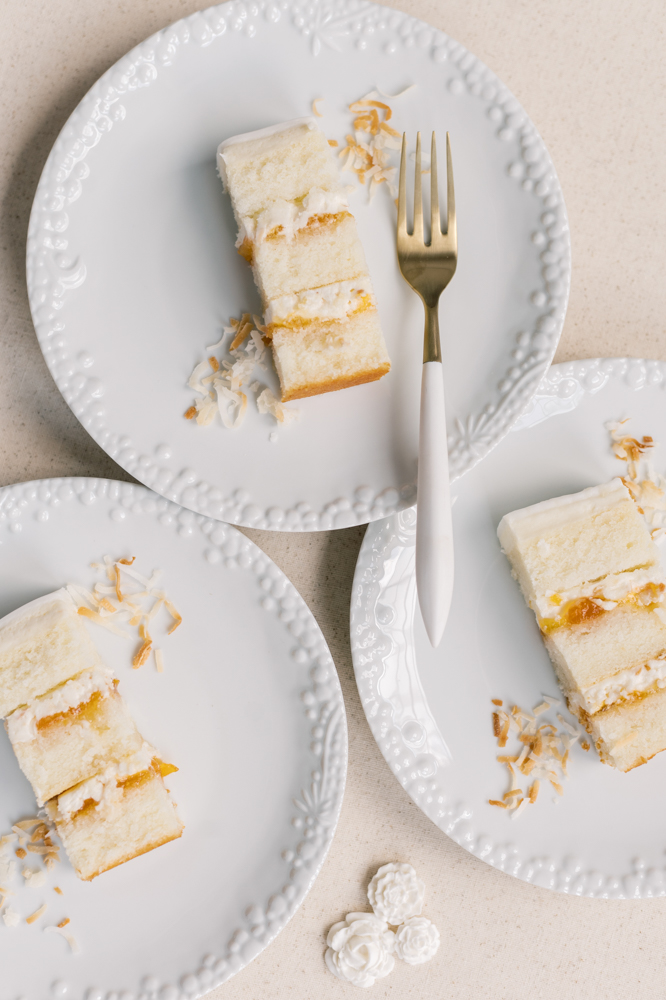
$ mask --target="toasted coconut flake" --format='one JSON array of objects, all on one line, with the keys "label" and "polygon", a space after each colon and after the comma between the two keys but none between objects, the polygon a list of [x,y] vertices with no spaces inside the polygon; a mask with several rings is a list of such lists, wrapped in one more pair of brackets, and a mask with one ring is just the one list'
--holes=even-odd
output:
[{"label": "toasted coconut flake", "polygon": [[317,106],[319,103],[323,101],[323,98],[317,98],[312,101],[312,112],[314,116],[319,117],[323,117],[323,114],[319,110]]},{"label": "toasted coconut flake", "polygon": [[100,625],[115,634],[123,638],[131,638],[128,634],[114,624],[105,617],[85,607],[78,607],[78,614],[83,616]]},{"label": "toasted coconut flake", "polygon": [[35,827],[39,825],[44,825],[42,820],[38,817],[20,821],[12,826],[12,830],[16,833],[21,833],[32,830]]},{"label": "toasted coconut flake", "polygon": [[20,859],[24,859],[27,855],[26,851],[23,847],[19,847],[15,852],[16,856]]},{"label": "toasted coconut flake", "polygon": [[508,809],[506,802],[498,800],[490,799],[487,801],[490,805],[498,807],[504,809]]},{"label": "toasted coconut flake", "polygon": [[562,796],[564,793],[562,786],[557,780],[551,778],[550,781],[551,784],[558,794],[558,795]]},{"label": "toasted coconut flake", "polygon": [[61,935],[68,943],[72,952],[75,953],[80,953],[80,947],[78,943],[71,933],[66,930],[66,928],[59,925],[55,925],[44,928],[44,932],[53,932]]},{"label": "toasted coconut flake", "polygon": [[40,846],[36,844],[29,843],[27,846],[27,851],[33,853],[37,854],[44,855],[50,852],[54,848],[47,846]]},{"label": "toasted coconut flake", "polygon": [[541,785],[538,779],[534,781],[529,790],[528,798],[530,803],[534,803],[536,802],[540,786]]},{"label": "toasted coconut flake", "polygon": [[533,709],[533,714],[535,718],[543,714],[550,709],[550,705],[545,701],[543,701]]},{"label": "toasted coconut flake", "polygon": [[500,707],[503,705],[503,701],[500,699],[492,699],[492,704],[493,704]]},{"label": "toasted coconut flake", "polygon": [[338,147],[339,144],[337,140],[332,139],[334,140],[328,139],[328,144],[333,147]]},{"label": "toasted coconut flake", "polygon": [[164,665],[163,652],[159,647],[154,649],[155,664],[157,672],[162,673],[164,669]]},{"label": "toasted coconut flake", "polygon": [[173,619],[173,623],[167,633],[171,635],[182,622],[182,617],[171,601],[164,597],[163,599],[166,607]]},{"label": "toasted coconut flake", "polygon": [[132,661],[132,665],[134,669],[138,669],[145,663],[149,656],[152,645],[151,641],[146,640],[135,655]]},{"label": "toasted coconut flake", "polygon": [[280,425],[286,425],[300,417],[300,410],[295,408],[284,406],[281,401],[274,396],[270,389],[266,388],[261,393],[257,399],[257,410],[262,414],[267,413],[272,415]]},{"label": "toasted coconut flake", "polygon": [[30,925],[34,923],[43,915],[47,908],[47,904],[45,903],[36,910],[30,916],[26,917],[25,922]]},{"label": "toasted coconut flake", "polygon": [[54,886],[54,891],[59,895],[63,895],[63,890],[58,886]]},{"label": "toasted coconut flake", "polygon": [[511,817],[512,820],[516,820],[525,810],[529,803],[529,798],[523,798],[518,804],[514,811],[512,812]]}]

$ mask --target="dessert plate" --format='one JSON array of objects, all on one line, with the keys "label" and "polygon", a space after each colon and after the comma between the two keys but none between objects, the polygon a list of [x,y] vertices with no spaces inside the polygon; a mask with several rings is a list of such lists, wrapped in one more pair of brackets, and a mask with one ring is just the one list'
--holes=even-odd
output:
[{"label": "dessert plate", "polygon": [[[300,419],[276,433],[274,419],[251,404],[242,428],[200,427],[182,417],[196,398],[186,381],[231,316],[261,311],[250,270],[234,249],[236,225],[215,169],[216,146],[224,138],[309,113],[318,97],[324,133],[343,147],[353,119],[347,106],[378,86],[389,95],[414,87],[391,102],[397,131],[451,133],[460,239],[458,270],[441,306],[452,476],[461,476],[498,443],[530,400],[552,357],[561,331],[569,289],[569,234],[560,187],[544,144],[520,105],[491,71],[447,35],[398,11],[358,0],[315,4],[234,1],[193,14],[149,38],[109,69],[74,110],[48,158],[35,198],[28,239],[27,272],[32,313],[40,344],[57,385],[84,427],[125,470],[162,495],[206,516],[260,528],[315,530],[366,522],[414,504],[423,325],[420,303],[399,275],[394,248],[395,206],[384,184],[370,205],[353,172],[342,175],[357,189],[350,197],[367,257],[393,367],[378,383],[299,401]],[[273,371],[256,376],[276,392],[277,379]]]},{"label": "dessert plate", "polygon": [[[432,650],[417,608],[414,570],[415,508],[369,526],[358,560],[351,609],[351,639],[357,683],[369,725],[393,773],[423,811],[456,842],[496,868],[534,884],[572,894],[609,898],[641,898],[666,895],[666,842],[662,793],[666,777],[666,752],[626,774],[601,764],[593,748],[587,753],[577,744],[572,751],[562,799],[542,787],[538,800],[513,821],[506,812],[488,804],[508,790],[506,767],[496,761],[497,754],[514,753],[515,736],[504,750],[498,750],[491,719],[494,698],[530,711],[547,695],[562,697],[531,610],[527,607],[499,546],[495,531],[503,514],[547,498],[578,491],[625,473],[626,467],[611,454],[607,421],[630,417],[629,433],[651,435],[660,446],[652,454],[656,471],[666,472],[666,362],[610,358],[554,365],[545,377],[531,406],[501,446],[455,487],[453,511],[456,577],[450,616],[441,646]],[[556,711],[573,723],[564,706],[541,717],[558,725]]]},{"label": "dessert plate", "polygon": [[[297,909],[314,880],[331,843],[343,795],[347,754],[346,720],[336,672],[320,631],[301,597],[271,560],[234,528],[182,509],[140,486],[103,480],[58,479],[11,486],[0,491],[0,615],[70,581],[90,588],[97,575],[89,564],[104,557],[136,556],[135,568],[149,576],[158,567],[165,592],[184,619],[175,634],[155,636],[165,658],[163,674],[151,662],[134,671],[130,664],[137,645],[90,624],[91,636],[116,677],[140,732],[181,769],[167,781],[185,826],[183,837],[85,883],[78,880],[65,856],[50,874],[44,888],[23,888],[20,874],[6,887],[17,892],[8,903],[24,917],[46,902],[49,908],[33,926],[0,927],[0,962],[3,1000],[55,997],[172,1000],[195,998],[243,968],[277,935]],[[0,728],[0,835],[37,810],[31,788],[20,772],[4,730]],[[75,955],[59,935],[42,931],[66,917],[82,952]]]}]

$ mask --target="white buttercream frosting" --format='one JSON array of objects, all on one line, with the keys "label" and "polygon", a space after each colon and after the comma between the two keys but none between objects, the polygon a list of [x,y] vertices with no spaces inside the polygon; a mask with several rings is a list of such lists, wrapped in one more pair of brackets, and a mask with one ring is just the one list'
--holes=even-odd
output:
[{"label": "white buttercream frosting", "polygon": [[330,928],[327,938],[328,947],[325,956],[327,967],[338,978],[360,987],[371,987],[377,979],[385,977],[392,971],[395,962],[393,955],[395,936],[389,929],[385,921],[371,913],[349,913],[344,920],[335,924]]},{"label": "white buttercream frosting", "polygon": [[152,765],[152,760],[157,754],[151,745],[144,742],[142,748],[130,756],[110,764],[95,776],[80,783],[58,797],[58,811],[62,818],[69,819],[81,810],[87,801],[94,801],[99,809],[108,813],[122,797],[122,789],[117,783],[133,775],[149,769]]},{"label": "white buttercream frosting", "polygon": [[113,672],[107,668],[94,668],[84,672],[30,703],[26,708],[17,710],[8,716],[6,722],[7,731],[12,744],[29,742],[38,736],[37,723],[42,719],[66,712],[90,700],[95,692],[107,697],[113,686]]},{"label": "white buttercream frosting", "polygon": [[648,690],[654,686],[661,688],[666,687],[666,657],[649,660],[645,665],[620,671],[611,677],[585,689],[581,693],[575,692],[570,695],[568,700],[591,715],[623,699]]},{"label": "white buttercream frosting", "polygon": [[[662,569],[658,565],[605,576],[603,580],[586,583],[570,590],[557,592],[548,592],[534,601],[534,608],[541,618],[556,619],[567,602],[585,598],[593,599],[603,607],[605,603],[616,604],[625,600],[651,584],[658,585],[666,582]],[[666,599],[666,591],[661,593],[658,600],[662,601]],[[553,602],[552,597],[557,597],[557,603]],[[612,610],[611,606],[603,610]],[[652,600],[648,603],[658,603]]]},{"label": "white buttercream frosting", "polygon": [[272,232],[281,226],[281,237],[291,240],[297,231],[307,226],[312,218],[323,215],[336,215],[343,211],[348,211],[348,201],[345,192],[340,188],[329,192],[319,188],[313,188],[300,203],[283,199],[276,199],[255,218],[248,217],[242,218],[236,244],[240,247],[246,238],[253,242],[261,242]]},{"label": "white buttercream frosting", "polygon": [[436,926],[427,918],[420,916],[415,916],[407,920],[396,929],[395,946],[395,954],[402,960],[411,965],[421,964],[431,959],[436,953],[440,944],[440,935]]},{"label": "white buttercream frosting", "polygon": [[296,293],[283,295],[271,300],[265,314],[265,323],[269,325],[295,319],[311,320],[315,318],[327,321],[343,319],[358,308],[364,298],[372,294],[371,289],[364,286],[363,279],[338,282],[312,289],[306,289]]},{"label": "white buttercream frosting", "polygon": [[380,867],[368,886],[367,896],[375,914],[393,925],[401,924],[406,920],[421,913],[425,891],[424,883],[419,879],[414,868],[410,864],[398,863],[391,863]]}]

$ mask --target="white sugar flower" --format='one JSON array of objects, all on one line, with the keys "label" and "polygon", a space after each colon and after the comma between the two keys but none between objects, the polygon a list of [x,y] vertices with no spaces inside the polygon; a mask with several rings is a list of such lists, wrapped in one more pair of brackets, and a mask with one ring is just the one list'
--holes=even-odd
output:
[{"label": "white sugar flower", "polygon": [[368,886],[368,898],[375,914],[391,925],[398,925],[410,918],[419,915],[422,910],[425,888],[423,883],[417,876],[413,867],[408,864],[391,863],[380,867]]},{"label": "white sugar flower", "polygon": [[438,929],[431,921],[424,917],[416,916],[404,922],[396,931],[395,952],[399,958],[409,964],[414,965],[420,964],[429,960],[436,954],[440,943],[440,937]]},{"label": "white sugar flower", "polygon": [[350,913],[344,920],[334,924],[330,929],[327,938],[326,964],[331,972],[340,979],[361,987],[371,987],[376,980],[389,974],[392,970],[395,962],[393,955],[395,936],[388,928],[387,923],[371,913]]}]

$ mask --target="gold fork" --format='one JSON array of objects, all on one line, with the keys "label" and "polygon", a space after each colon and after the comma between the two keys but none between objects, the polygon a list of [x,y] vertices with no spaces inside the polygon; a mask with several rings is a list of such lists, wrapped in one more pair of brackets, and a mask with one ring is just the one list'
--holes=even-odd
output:
[{"label": "gold fork", "polygon": [[442,638],[451,602],[454,567],[445,405],[438,313],[440,295],[452,279],[457,266],[457,234],[453,178],[449,134],[446,138],[447,166],[447,231],[442,234],[437,179],[436,139],[433,132],[431,150],[431,235],[429,245],[424,241],[421,159],[421,132],[417,136],[415,172],[413,234],[407,232],[406,203],[406,171],[407,149],[405,133],[403,137],[400,171],[397,229],[397,251],[399,266],[404,278],[422,299],[425,309],[425,320],[420,421],[417,499],[416,575],[420,608],[430,642],[435,648]]}]

